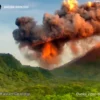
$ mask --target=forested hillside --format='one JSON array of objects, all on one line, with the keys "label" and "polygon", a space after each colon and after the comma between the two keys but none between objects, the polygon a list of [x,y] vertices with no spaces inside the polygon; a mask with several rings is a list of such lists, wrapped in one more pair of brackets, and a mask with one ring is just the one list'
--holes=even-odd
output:
[{"label": "forested hillside", "polygon": [[[92,50],[84,56],[80,58],[62,66],[61,67],[50,71],[48,70],[43,69],[39,67],[34,67],[22,65],[20,62],[11,55],[9,54],[0,54],[0,100],[100,100],[100,95],[98,94],[100,91],[100,52],[99,54],[100,48],[98,48],[93,50]],[[94,93],[94,95],[92,94],[91,96],[91,93]],[[84,95],[80,94],[83,93],[84,93]],[[9,95],[7,94],[8,92],[9,94]]]}]

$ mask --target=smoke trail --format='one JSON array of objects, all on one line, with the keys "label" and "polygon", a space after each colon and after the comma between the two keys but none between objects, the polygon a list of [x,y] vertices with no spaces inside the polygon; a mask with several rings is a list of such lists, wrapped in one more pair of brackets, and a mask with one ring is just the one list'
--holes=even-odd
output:
[{"label": "smoke trail", "polygon": [[[43,23],[42,25],[37,25],[33,18],[27,17],[16,18],[16,24],[18,27],[19,28],[13,31],[13,36],[15,40],[19,43],[19,48],[22,48],[26,46],[32,51],[36,53],[32,55],[36,55],[38,57],[33,56],[33,60],[34,58],[38,58],[34,60],[37,60],[40,64],[43,67],[47,67],[45,68],[52,67],[58,65],[61,59],[60,58],[61,53],[62,55],[64,45],[67,41],[76,40],[89,37],[96,34],[96,35],[100,33],[100,5],[99,3],[89,2],[89,3],[78,6],[78,4],[76,0],[69,0],[67,1],[65,0],[62,5],[61,9],[57,11],[56,12],[54,15],[48,14],[49,13],[44,14]],[[77,48],[73,46],[70,46],[75,49],[73,50],[76,52],[78,52]],[[74,45],[73,43],[72,45]]]}]

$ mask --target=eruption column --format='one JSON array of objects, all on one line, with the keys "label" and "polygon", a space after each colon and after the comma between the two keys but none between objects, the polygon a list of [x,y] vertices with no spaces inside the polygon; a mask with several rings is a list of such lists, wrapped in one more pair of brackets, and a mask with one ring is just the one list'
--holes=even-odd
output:
[{"label": "eruption column", "polygon": [[[97,35],[100,34],[100,5],[99,3],[91,2],[86,3],[88,4],[79,5],[78,7],[78,2],[75,0],[64,0],[62,6],[60,10],[56,11],[57,12],[53,15],[49,14],[48,13],[44,14],[43,23],[42,25],[37,25],[35,20],[34,19],[29,17],[25,17],[17,18],[16,20],[16,24],[18,27],[19,28],[13,31],[13,36],[14,38],[20,46],[18,47],[22,48],[26,46],[28,46],[29,49],[34,52],[38,59],[36,59],[41,65],[42,66],[46,65],[46,67],[56,65],[54,64],[58,64],[59,61],[60,63],[60,55],[62,54],[64,45],[69,41],[77,40],[89,37],[93,35]],[[73,45],[72,48],[74,47],[76,49]],[[78,51],[77,49],[76,51]],[[34,56],[33,57],[34,59]]]}]

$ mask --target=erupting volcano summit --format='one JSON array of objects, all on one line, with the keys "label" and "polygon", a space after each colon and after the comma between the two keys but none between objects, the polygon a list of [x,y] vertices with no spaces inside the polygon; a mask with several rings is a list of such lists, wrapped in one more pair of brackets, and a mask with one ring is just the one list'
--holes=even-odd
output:
[{"label": "erupting volcano summit", "polygon": [[41,61],[42,63],[47,65],[50,64],[58,64],[59,62],[60,56],[63,50],[63,46],[67,43],[65,42],[76,39],[80,39],[85,38],[91,36],[95,34],[99,34],[100,32],[100,3],[93,2],[89,2],[85,4],[79,5],[78,6],[78,2],[75,0],[64,0],[62,4],[62,5],[61,9],[56,11],[54,15],[53,15],[46,13],[44,14],[43,23],[42,25],[37,25],[33,18],[27,17],[16,18],[16,24],[18,27],[18,29],[14,30],[13,35],[15,40],[19,43],[19,47],[22,48],[26,46],[28,46],[29,50],[33,51],[33,57],[37,60],[38,57],[40,63]]}]

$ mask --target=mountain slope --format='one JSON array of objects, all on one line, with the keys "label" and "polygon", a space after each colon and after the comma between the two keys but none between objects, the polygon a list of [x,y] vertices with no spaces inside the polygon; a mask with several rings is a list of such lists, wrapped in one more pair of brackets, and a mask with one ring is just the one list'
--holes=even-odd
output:
[{"label": "mountain slope", "polygon": [[72,61],[69,63],[64,65],[59,68],[56,69],[52,71],[52,74],[59,77],[64,77],[70,79],[78,79],[83,80],[81,79],[85,80],[84,79],[88,80],[86,79],[91,80],[100,80],[100,48],[94,48],[94,49],[90,51],[85,55],[82,57]]},{"label": "mountain slope", "polygon": [[23,65],[16,59],[11,55],[9,54],[0,54],[0,87],[5,88],[8,90],[10,89],[8,88],[14,87],[12,88],[16,89],[16,86],[20,87],[24,85],[25,86],[29,85],[33,85],[33,84],[38,82],[38,83],[42,81],[42,80],[45,81],[49,78],[53,77],[52,76],[52,75],[49,71],[39,68],[37,68],[29,66],[25,66]]}]

